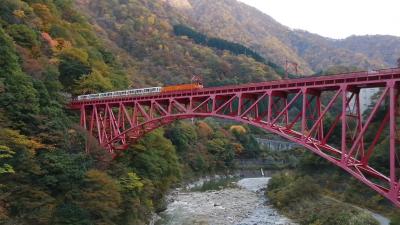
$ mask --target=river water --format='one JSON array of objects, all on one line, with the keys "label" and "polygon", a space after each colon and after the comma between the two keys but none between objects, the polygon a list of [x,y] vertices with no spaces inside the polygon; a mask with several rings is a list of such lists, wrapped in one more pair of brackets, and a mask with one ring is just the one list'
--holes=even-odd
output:
[{"label": "river water", "polygon": [[172,193],[168,198],[169,203],[165,212],[161,213],[161,219],[155,224],[164,225],[230,225],[234,224],[239,225],[294,225],[295,223],[281,215],[269,204],[266,203],[263,190],[266,186],[270,178],[264,177],[259,178],[247,178],[239,180],[234,188],[226,188],[221,190],[201,192],[179,190]]},{"label": "river water", "polygon": [[[178,189],[171,193],[167,198],[168,204],[167,209],[156,218],[156,225],[294,225],[297,224],[277,212],[265,197],[264,191],[270,179],[269,177],[261,177],[257,178],[244,178],[235,183],[232,188],[227,188],[216,191],[209,191],[203,192]],[[359,208],[368,212],[382,225],[389,225],[390,220],[384,216]],[[186,186],[188,189],[204,184],[204,179]]]}]

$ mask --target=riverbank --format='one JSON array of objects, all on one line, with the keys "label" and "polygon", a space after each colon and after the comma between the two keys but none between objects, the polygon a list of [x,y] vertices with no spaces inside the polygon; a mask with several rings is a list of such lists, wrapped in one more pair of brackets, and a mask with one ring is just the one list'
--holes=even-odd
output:
[{"label": "riverbank", "polygon": [[302,224],[345,225],[389,225],[390,219],[380,214],[372,212],[360,206],[343,201],[339,198],[334,198],[334,193],[314,182],[321,179],[313,179],[308,176],[300,176],[287,171],[273,176],[270,182],[266,193],[272,204],[284,215]]},{"label": "riverbank", "polygon": [[166,210],[161,215],[161,219],[155,224],[160,225],[183,225],[187,224],[216,225],[230,225],[234,224],[241,225],[251,225],[255,224],[264,225],[272,224],[279,225],[291,225],[295,223],[281,215],[270,205],[265,203],[266,200],[263,195],[263,190],[268,183],[269,178],[261,177],[263,178],[245,178],[233,183],[232,187],[216,190],[202,192],[179,189],[176,190],[168,196],[169,203]]}]

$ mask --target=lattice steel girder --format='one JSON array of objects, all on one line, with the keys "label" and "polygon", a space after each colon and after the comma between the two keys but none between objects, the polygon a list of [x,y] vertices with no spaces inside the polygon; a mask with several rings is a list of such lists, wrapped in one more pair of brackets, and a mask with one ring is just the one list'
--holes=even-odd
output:
[{"label": "lattice steel girder", "polygon": [[[344,170],[400,207],[400,152],[396,144],[399,140],[397,130],[398,101],[400,80],[400,69],[389,69],[371,73],[365,72],[299,79],[267,82],[233,86],[206,88],[194,91],[169,92],[143,96],[131,96],[114,98],[78,101],[72,101],[69,106],[72,110],[80,110],[80,125],[97,139],[101,146],[114,154],[128,148],[129,144],[137,140],[147,133],[159,127],[180,119],[214,117],[233,120],[253,125],[281,136],[306,148]],[[389,143],[388,150],[387,169],[381,172],[371,166],[377,143],[386,136]],[[366,88],[381,88],[378,99],[374,102],[373,107],[361,115],[360,91]],[[370,127],[377,119],[382,121],[377,127]],[[368,135],[373,138],[366,139]]]}]

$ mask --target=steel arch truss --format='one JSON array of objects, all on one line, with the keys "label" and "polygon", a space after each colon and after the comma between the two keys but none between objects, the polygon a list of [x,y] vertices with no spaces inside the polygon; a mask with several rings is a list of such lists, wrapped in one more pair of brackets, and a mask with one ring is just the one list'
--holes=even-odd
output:
[{"label": "steel arch truss", "polygon": [[[80,102],[79,106],[81,113],[81,125],[97,138],[100,144],[109,151],[113,153],[127,149],[130,143],[138,139],[147,133],[159,127],[177,120],[196,117],[217,117],[250,124],[279,135],[304,147],[341,168],[400,207],[400,153],[398,145],[399,136],[397,131],[398,119],[398,105],[400,70],[399,74],[392,74],[384,79],[373,79],[368,77],[360,82],[355,79],[350,80],[342,79],[340,83],[333,79],[325,81],[317,80],[300,85],[288,83],[283,87],[270,84],[241,86],[237,88],[211,89],[193,93],[175,94],[164,94],[157,96],[142,97],[127,99],[114,99],[102,101]],[[360,94],[363,89],[372,87],[380,88],[376,98],[371,107],[362,113],[362,106]],[[387,168],[379,170],[373,167],[375,161],[383,155],[389,158],[378,160],[387,162]],[[386,138],[387,145],[376,146]],[[380,153],[378,157],[377,151],[386,151],[386,154]]]}]

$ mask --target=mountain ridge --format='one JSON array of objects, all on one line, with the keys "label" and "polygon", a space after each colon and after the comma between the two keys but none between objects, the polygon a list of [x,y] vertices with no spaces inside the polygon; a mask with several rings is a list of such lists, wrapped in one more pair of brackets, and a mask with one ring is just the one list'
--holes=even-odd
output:
[{"label": "mountain ridge", "polygon": [[[299,66],[300,72],[305,75],[320,71],[333,66],[355,66],[360,69],[377,69],[395,66],[397,57],[400,56],[400,37],[386,35],[386,40],[382,41],[379,35],[375,36],[371,35],[361,36],[357,36],[359,40],[369,39],[369,45],[357,46],[353,40],[355,36],[351,36],[345,39],[334,39],[325,37],[302,30],[293,29],[281,24],[270,16],[251,6],[245,4],[236,0],[223,0],[219,1],[205,0],[183,0],[189,2],[192,7],[184,9],[176,9],[181,13],[188,18],[187,22],[192,26],[206,34],[242,44],[252,49],[256,49],[260,53],[267,58],[282,66],[284,66],[286,60],[296,62]],[[385,45],[382,49],[381,45]]]}]

